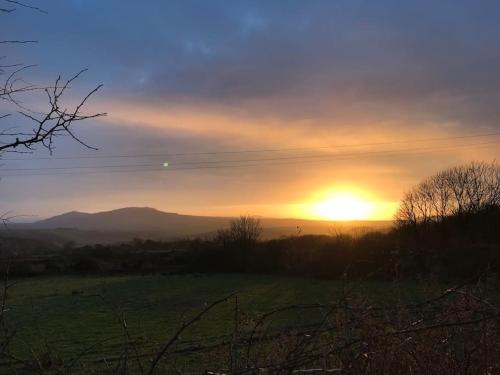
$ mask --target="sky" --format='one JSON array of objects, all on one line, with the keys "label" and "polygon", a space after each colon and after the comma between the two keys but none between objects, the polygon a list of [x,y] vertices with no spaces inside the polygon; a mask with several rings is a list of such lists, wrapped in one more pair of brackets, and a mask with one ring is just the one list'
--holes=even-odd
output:
[{"label": "sky", "polygon": [[[408,1],[397,0],[261,1],[203,1],[54,0],[31,2],[49,13],[23,9],[2,15],[2,39],[37,40],[36,44],[0,46],[10,62],[37,65],[23,73],[26,80],[50,86],[58,76],[69,77],[85,67],[89,70],[72,86],[67,98],[69,107],[99,83],[104,86],[86,105],[87,113],[106,112],[108,116],[80,123],[74,128],[81,139],[99,150],[89,150],[65,137],[58,140],[52,157],[41,147],[32,155],[4,154],[0,174],[0,206],[3,211],[40,218],[72,210],[92,212],[130,206],[148,206],[171,212],[205,215],[232,215],[247,214],[271,217],[331,218],[339,202],[366,205],[356,209],[369,219],[390,219],[405,190],[440,169],[474,160],[492,161],[499,157],[500,127],[500,3],[492,0]],[[47,104],[44,95],[32,94],[22,100],[33,109],[43,111]],[[18,116],[13,122],[21,127],[30,125]]]}]

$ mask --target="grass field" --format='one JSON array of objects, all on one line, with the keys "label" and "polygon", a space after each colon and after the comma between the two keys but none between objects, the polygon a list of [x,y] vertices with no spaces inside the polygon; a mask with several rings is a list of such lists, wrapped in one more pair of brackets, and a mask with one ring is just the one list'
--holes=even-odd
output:
[{"label": "grass field", "polygon": [[[270,310],[291,304],[322,303],[333,301],[339,297],[344,289],[353,289],[377,303],[392,303],[401,298],[408,301],[417,300],[430,293],[423,285],[405,283],[404,287],[382,282],[373,282],[358,285],[332,281],[260,275],[225,274],[221,275],[128,276],[110,277],[55,277],[22,279],[9,290],[8,307],[6,319],[10,327],[16,327],[17,331],[13,352],[18,356],[32,355],[42,360],[50,352],[52,357],[62,358],[66,361],[83,353],[87,363],[101,363],[104,358],[108,360],[108,365],[122,356],[126,339],[119,318],[124,317],[132,340],[136,343],[142,353],[153,353],[185,321],[203,309],[206,304],[236,291],[242,321],[254,322],[257,317]],[[218,342],[231,334],[234,326],[234,297],[227,302],[218,306],[183,334],[175,351],[194,344],[203,345]],[[228,358],[200,355],[176,355],[177,366],[188,368],[223,362]],[[282,315],[275,323],[274,328],[296,324],[305,324],[317,318],[313,312],[306,312]]]}]

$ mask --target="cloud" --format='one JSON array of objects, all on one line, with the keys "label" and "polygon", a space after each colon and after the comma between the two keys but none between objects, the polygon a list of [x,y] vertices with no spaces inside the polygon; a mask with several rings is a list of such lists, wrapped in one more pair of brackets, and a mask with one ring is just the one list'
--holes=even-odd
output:
[{"label": "cloud", "polygon": [[50,5],[48,17],[27,13],[6,19],[11,34],[38,35],[40,45],[20,53],[23,59],[40,63],[51,72],[74,71],[83,66],[90,66],[97,78],[104,82],[110,94],[143,103],[165,104],[184,103],[236,106],[260,113],[269,112],[277,116],[302,115],[309,117],[341,112],[342,108],[331,106],[339,102],[348,101],[359,104],[356,113],[361,110],[382,111],[386,118],[396,117],[402,109],[411,116],[425,111],[438,121],[442,118],[460,121],[466,126],[470,121],[483,122],[489,126],[498,126],[496,121],[500,82],[500,53],[497,47],[500,37],[496,16],[500,10],[500,4],[494,2],[454,1],[421,1],[412,3],[389,0],[375,3],[370,1],[318,1],[307,3],[292,0],[285,5],[278,1],[173,1],[167,2],[89,1],[69,2],[59,0]]},{"label": "cloud", "polygon": [[[10,60],[40,64],[33,76],[34,80],[50,82],[60,73],[67,76],[85,67],[91,68],[84,85],[103,82],[104,90],[91,107],[109,112],[109,117],[102,122],[82,128],[82,135],[108,153],[138,153],[192,150],[239,149],[275,146],[314,146],[476,133],[500,128],[500,51],[499,2],[456,0],[406,2],[393,0],[284,1],[222,1],[181,0],[175,1],[57,0],[47,4],[49,16],[24,11],[2,19],[7,37],[40,40],[37,45],[8,50]],[[245,202],[297,201],[317,184],[333,184],[335,180],[356,181],[370,185],[388,200],[395,200],[406,186],[436,168],[479,154],[454,152],[381,160],[353,161],[303,168],[286,165],[277,169],[249,170],[238,174],[234,171],[186,172],[177,181],[183,192],[168,184],[169,198],[186,208],[191,195],[194,204],[221,204],[223,199],[235,207]],[[79,198],[81,203],[120,201],[124,205],[146,190],[153,201],[161,201],[164,178],[133,178],[127,186],[125,176],[108,176],[104,179],[83,176],[67,181],[61,177],[44,179],[44,196],[53,202],[65,195],[66,207],[75,202],[79,184],[85,181],[96,188],[85,191],[89,198]],[[13,182],[2,182],[5,196],[11,199],[19,192]],[[61,142],[58,153],[79,153],[71,143]],[[390,170],[391,187],[384,190],[378,176],[387,177]],[[37,194],[32,186],[24,186],[25,194]],[[271,177],[263,182],[262,172]],[[60,188],[50,189],[56,180]],[[113,189],[121,190],[111,198]]]}]

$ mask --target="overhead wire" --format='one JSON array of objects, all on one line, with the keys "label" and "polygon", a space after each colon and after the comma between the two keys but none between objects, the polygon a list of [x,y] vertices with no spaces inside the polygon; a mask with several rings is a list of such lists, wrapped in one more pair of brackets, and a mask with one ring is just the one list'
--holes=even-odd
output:
[{"label": "overhead wire", "polygon": [[[173,170],[176,166],[191,165],[208,165],[228,163],[242,163],[263,162],[289,160],[298,160],[321,159],[325,158],[330,161],[330,158],[355,156],[353,157],[376,155],[389,153],[390,154],[395,153],[425,150],[437,150],[436,147],[417,148],[390,150],[367,151],[363,152],[349,153],[330,155],[299,155],[267,158],[245,159],[221,160],[210,160],[188,161],[183,161],[168,163],[168,169]],[[157,163],[153,164],[150,163],[146,164],[124,164],[112,165],[68,166],[54,167],[8,168],[0,169],[0,172],[28,171],[49,170],[90,169],[126,168],[133,167],[143,168],[152,167],[159,167]],[[443,147],[439,149],[470,147],[497,144],[500,140],[494,141],[484,142]]]},{"label": "overhead wire", "polygon": [[378,146],[411,143],[433,142],[463,139],[500,136],[500,132],[492,132],[490,133],[482,133],[457,136],[422,138],[393,141],[350,144],[346,144],[312,147],[271,148],[239,150],[212,151],[194,152],[180,152],[172,153],[168,152],[162,153],[127,154],[105,155],[86,155],[64,156],[54,156],[30,158],[2,158],[1,161],[27,161],[50,160],[68,160],[91,159],[137,158],[156,157],[198,156],[207,155],[241,154],[248,153],[282,152],[295,151],[317,150],[338,149],[361,147]]},{"label": "overhead wire", "polygon": [[[91,169],[98,169],[81,172],[76,172],[34,173],[1,174],[2,177],[25,176],[73,175],[100,173],[134,173],[139,172],[193,170],[236,168],[262,166],[285,165],[290,164],[288,160],[295,160],[293,164],[299,164],[351,159],[369,157],[378,157],[391,156],[395,154],[409,154],[409,155],[434,151],[438,152],[464,148],[476,148],[489,147],[500,143],[500,141],[495,141],[449,146],[437,148],[435,147],[392,150],[374,151],[361,153],[341,154],[327,156],[323,155],[318,159],[319,155],[315,155],[316,159],[310,160],[313,156],[305,157],[300,157],[296,156],[292,157],[257,159],[248,159],[236,161],[211,161],[220,164],[185,166],[175,167],[176,163],[166,168],[154,164],[132,165],[94,166],[58,167],[14,169],[6,169],[0,170],[0,173],[4,171],[19,172],[25,171],[54,170]],[[132,169],[110,170],[106,168],[140,168],[138,169]],[[197,162],[197,164],[208,163],[208,161],[204,162]],[[226,164],[232,162],[241,164]]]}]

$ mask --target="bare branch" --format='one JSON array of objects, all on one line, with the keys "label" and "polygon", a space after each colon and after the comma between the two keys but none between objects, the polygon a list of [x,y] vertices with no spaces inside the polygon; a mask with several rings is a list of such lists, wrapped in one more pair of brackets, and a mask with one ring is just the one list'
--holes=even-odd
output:
[{"label": "bare branch", "polygon": [[[21,7],[26,8],[37,11],[44,14],[48,14],[48,12],[40,8],[26,4],[22,2],[15,0],[2,0],[5,2],[12,4],[14,4]],[[15,10],[17,8],[13,8],[11,11]]]},{"label": "bare branch", "polygon": [[166,354],[168,350],[176,341],[183,331],[198,321],[208,312],[213,308],[218,305],[228,300],[236,294],[232,293],[225,297],[213,302],[209,305],[208,305],[199,313],[189,321],[182,324],[182,325],[177,331],[165,345],[157,354],[154,359],[148,372],[148,375],[152,375],[158,363],[162,357]]},{"label": "bare branch", "polygon": [[[22,116],[35,123],[31,134],[21,133],[9,133],[9,135],[15,139],[0,145],[0,152],[8,150],[12,150],[16,151],[21,146],[27,149],[31,150],[34,145],[41,144],[52,152],[54,138],[61,135],[67,135],[82,145],[88,148],[95,149],[77,137],[72,130],[72,126],[74,122],[105,116],[105,113],[100,113],[87,115],[81,114],[81,110],[91,96],[97,92],[103,85],[99,85],[91,91],[70,111],[61,107],[61,102],[63,95],[68,88],[70,84],[80,77],[87,69],[83,69],[61,85],[61,77],[58,77],[53,87],[44,89],[48,97],[49,109],[46,113],[40,114],[40,117],[21,111],[17,112]],[[28,67],[23,67],[18,69],[10,75],[4,88],[5,95],[16,105],[20,106],[20,104],[16,99],[12,97],[12,92],[20,92],[18,90],[8,88],[13,86],[8,82],[11,78],[20,71],[24,70]],[[31,89],[34,87],[28,86],[24,86],[24,90]]]},{"label": "bare branch", "polygon": [[38,41],[32,40],[2,40],[4,41],[0,41],[0,44],[23,44],[34,43],[38,43]]}]

